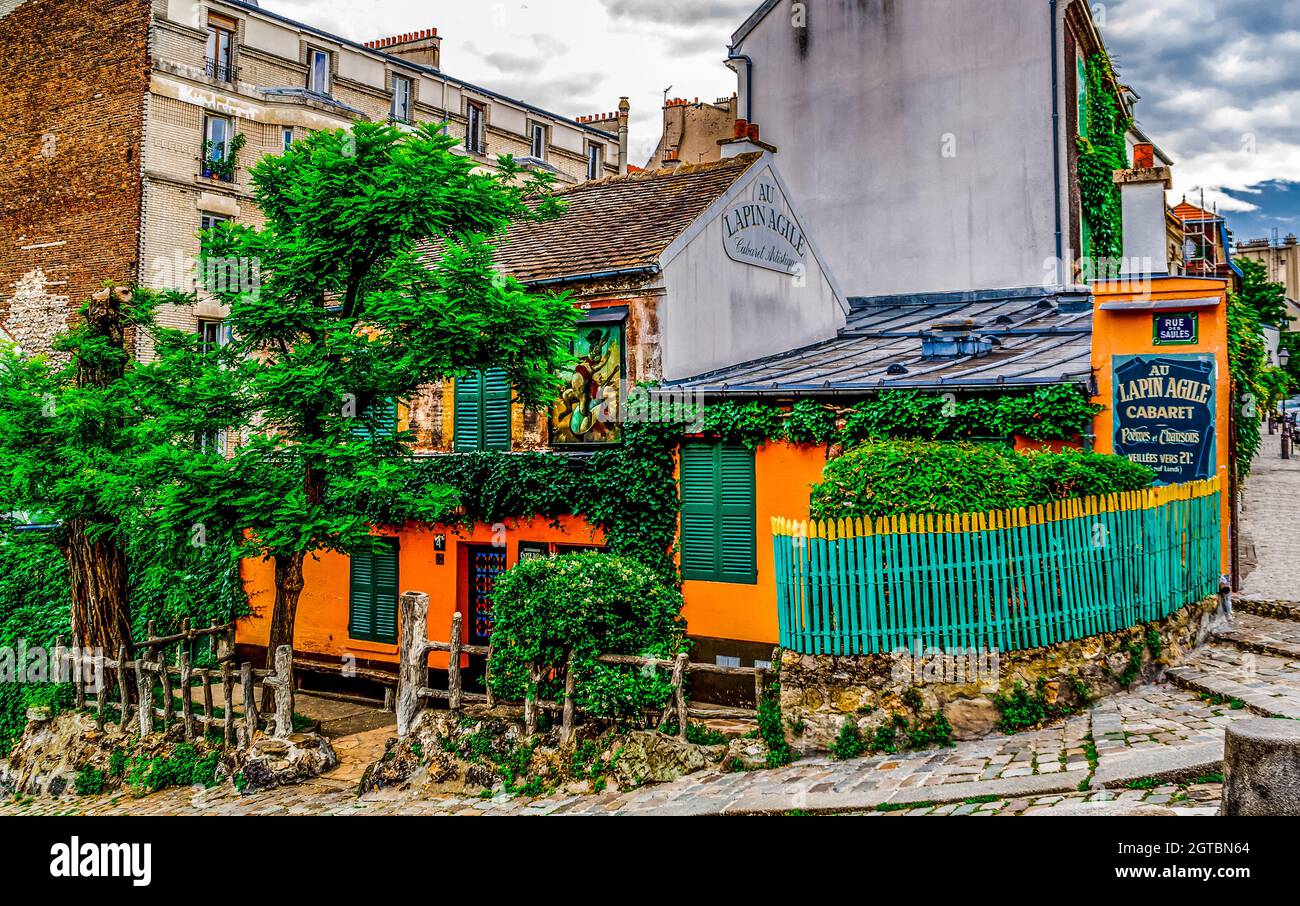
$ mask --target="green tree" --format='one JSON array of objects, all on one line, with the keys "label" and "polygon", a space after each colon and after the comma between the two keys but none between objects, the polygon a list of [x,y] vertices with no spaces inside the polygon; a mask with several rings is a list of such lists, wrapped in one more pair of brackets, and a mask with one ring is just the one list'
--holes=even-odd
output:
[{"label": "green tree", "polygon": [[[479,369],[502,368],[524,405],[542,405],[554,398],[557,371],[566,364],[576,314],[564,295],[535,295],[494,267],[492,239],[513,221],[555,217],[562,211],[541,174],[525,174],[507,157],[493,175],[476,172],[474,162],[450,151],[456,142],[429,125],[408,133],[387,125],[360,123],[348,131],[320,132],[252,168],[256,199],[266,226],[225,226],[205,234],[200,266],[207,289],[229,306],[230,344],[204,352],[191,337],[163,335],[158,362],[144,369],[139,385],[160,433],[152,470],[159,480],[153,515],[179,534],[231,533],[246,555],[272,560],[276,582],[268,649],[292,643],[305,559],[320,550],[354,553],[376,544],[363,499],[388,496],[409,519],[443,519],[457,502],[453,487],[411,481],[412,461],[392,422],[393,407],[428,383]],[[221,429],[238,438],[231,455],[185,446]]]},{"label": "green tree", "polygon": [[71,602],[71,630],[79,645],[116,652],[121,645],[132,651],[131,616],[128,595],[127,541],[142,499],[136,470],[141,414],[131,401],[128,338],[149,324],[157,296],[116,287],[97,292],[81,310],[74,325],[56,339],[52,356],[26,355],[12,346],[0,353],[0,512],[38,514],[42,520],[57,524],[54,540],[66,560]]},{"label": "green tree", "polygon": [[1238,298],[1253,311],[1261,324],[1285,326],[1288,322],[1286,303],[1286,290],[1284,284],[1269,281],[1267,268],[1262,262],[1247,258],[1242,258],[1235,260],[1243,272],[1242,288]]}]

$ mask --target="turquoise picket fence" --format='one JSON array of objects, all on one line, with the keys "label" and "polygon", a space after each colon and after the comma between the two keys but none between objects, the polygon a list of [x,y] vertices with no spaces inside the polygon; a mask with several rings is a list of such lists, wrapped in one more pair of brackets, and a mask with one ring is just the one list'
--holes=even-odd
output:
[{"label": "turquoise picket fence", "polygon": [[1013,651],[1080,639],[1165,617],[1182,607],[1218,593],[1220,573],[1220,495],[1218,479],[996,512],[813,522],[773,519],[780,646],[806,654],[871,654],[902,650]]}]

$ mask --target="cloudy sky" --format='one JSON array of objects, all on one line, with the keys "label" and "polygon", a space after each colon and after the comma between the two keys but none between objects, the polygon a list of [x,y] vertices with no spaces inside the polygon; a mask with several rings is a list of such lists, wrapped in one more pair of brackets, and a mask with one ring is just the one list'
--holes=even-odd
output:
[{"label": "cloudy sky", "polygon": [[[1217,203],[1239,239],[1300,231],[1300,3],[1295,0],[1115,0],[1093,6],[1123,80],[1143,96],[1137,112],[1143,128],[1175,161],[1176,194]],[[629,95],[633,108],[632,161],[647,160],[658,138],[663,95],[713,99],[733,92],[735,77],[721,64],[730,34],[758,4],[758,0],[506,0],[502,2],[403,0],[261,0],[265,7],[358,40],[434,25],[443,37],[443,66],[450,73],[570,116],[613,110],[620,95]]]}]

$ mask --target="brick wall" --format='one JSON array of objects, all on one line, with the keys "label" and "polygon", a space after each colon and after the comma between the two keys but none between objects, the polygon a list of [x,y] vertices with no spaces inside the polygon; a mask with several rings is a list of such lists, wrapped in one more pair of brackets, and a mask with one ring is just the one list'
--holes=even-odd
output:
[{"label": "brick wall", "polygon": [[148,75],[149,3],[145,0],[27,0],[0,20],[0,321],[28,348],[39,351],[102,281],[131,282],[138,276],[141,183],[140,150]]}]

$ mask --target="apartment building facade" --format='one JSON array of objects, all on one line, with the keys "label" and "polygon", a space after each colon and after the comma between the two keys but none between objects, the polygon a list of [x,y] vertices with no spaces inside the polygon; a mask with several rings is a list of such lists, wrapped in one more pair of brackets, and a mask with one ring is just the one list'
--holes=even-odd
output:
[{"label": "apartment building facade", "polygon": [[[193,289],[200,231],[223,221],[258,224],[249,172],[256,162],[315,131],[342,128],[361,120],[399,124],[443,123],[460,151],[491,170],[500,155],[512,155],[525,167],[553,173],[560,187],[617,174],[626,166],[626,102],[608,132],[442,73],[440,37],[434,28],[357,43],[238,0],[127,0],[123,1],[11,0],[0,7],[0,83],[0,92],[23,102],[0,105],[5,197],[0,240],[0,321],[39,352],[91,290],[107,279],[162,288]],[[159,318],[166,326],[199,332],[212,342],[221,342],[223,308],[203,300],[194,310],[165,310]],[[41,90],[70,71],[77,80],[63,92]],[[80,221],[69,223],[69,201],[75,201]],[[42,140],[55,149],[42,158]]]}]

